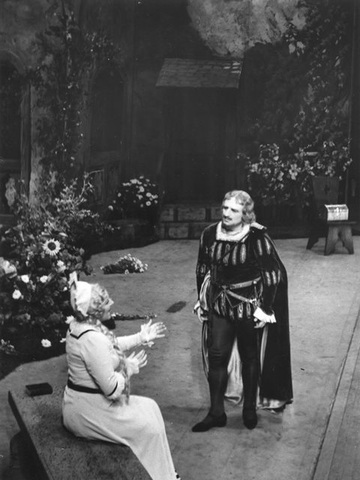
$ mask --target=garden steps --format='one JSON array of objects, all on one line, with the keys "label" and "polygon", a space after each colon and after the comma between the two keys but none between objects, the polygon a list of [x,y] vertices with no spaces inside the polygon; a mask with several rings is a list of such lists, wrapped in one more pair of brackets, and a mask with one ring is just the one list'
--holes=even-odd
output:
[{"label": "garden steps", "polygon": [[[221,220],[221,204],[165,204],[162,209],[159,226],[159,236],[161,240],[199,239],[202,231],[206,226]],[[306,238],[309,234],[309,225],[299,223],[295,224],[289,224],[285,221],[281,224],[274,225],[272,218],[266,218],[266,215],[259,215],[258,221],[268,227],[269,234],[274,238]]]},{"label": "garden steps", "polygon": [[204,228],[212,223],[219,221],[221,218],[221,206],[218,204],[164,204],[162,210],[160,220],[160,230],[159,234],[161,239],[172,239],[176,240],[181,239],[196,239],[200,238],[201,233]]}]

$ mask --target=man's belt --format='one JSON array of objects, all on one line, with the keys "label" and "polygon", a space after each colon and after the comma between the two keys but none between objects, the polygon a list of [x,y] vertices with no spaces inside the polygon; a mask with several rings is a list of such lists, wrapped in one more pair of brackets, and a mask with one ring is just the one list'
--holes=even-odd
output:
[{"label": "man's belt", "polygon": [[261,277],[260,277],[255,278],[255,279],[244,282],[233,284],[218,284],[214,282],[212,282],[213,285],[223,290],[229,290],[245,288],[250,286],[255,285],[261,280]]},{"label": "man's belt", "polygon": [[71,389],[79,392],[95,394],[102,394],[102,392],[100,389],[83,386],[75,384],[69,379],[68,378],[67,385],[70,389]]},{"label": "man's belt", "polygon": [[235,284],[231,284],[221,285],[214,283],[212,284],[219,289],[219,290],[215,296],[216,297],[212,299],[212,303],[215,303],[219,297],[224,296],[227,301],[230,302],[229,296],[230,297],[234,298],[239,301],[248,303],[257,304],[258,301],[257,298],[248,298],[238,294],[234,292],[234,290],[244,288],[251,286],[256,286],[262,278],[258,277],[248,281]]}]

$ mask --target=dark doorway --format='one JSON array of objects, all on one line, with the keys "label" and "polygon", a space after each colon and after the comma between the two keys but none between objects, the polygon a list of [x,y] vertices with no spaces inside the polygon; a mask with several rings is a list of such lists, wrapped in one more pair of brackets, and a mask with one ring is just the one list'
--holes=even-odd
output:
[{"label": "dark doorway", "polygon": [[221,89],[173,89],[168,94],[166,127],[168,131],[169,146],[164,165],[165,203],[200,203],[219,202],[222,198],[223,194],[227,187],[227,171],[228,158],[235,145],[233,132],[236,112],[234,94],[222,90]]}]

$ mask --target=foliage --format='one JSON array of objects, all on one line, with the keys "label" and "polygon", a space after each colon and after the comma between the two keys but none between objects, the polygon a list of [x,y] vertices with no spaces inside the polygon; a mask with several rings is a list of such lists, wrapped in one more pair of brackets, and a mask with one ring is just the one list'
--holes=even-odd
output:
[{"label": "foliage", "polygon": [[75,20],[74,14],[66,1],[62,1],[61,10],[57,10],[53,17],[57,20],[45,31],[37,34],[36,43],[39,53],[41,63],[29,73],[29,79],[36,92],[36,102],[39,112],[43,112],[36,121],[36,139],[43,151],[42,164],[50,170],[50,166],[67,179],[74,178],[74,171],[79,168],[80,161],[76,158],[82,145],[84,135],[82,131],[82,118],[81,114],[87,94],[87,86],[90,75],[103,68],[116,68],[118,55],[118,51],[110,39],[101,31],[84,34]]},{"label": "foliage", "polygon": [[[3,325],[3,333],[19,332],[23,330],[39,332],[39,343],[43,339],[60,343],[66,329],[65,319],[71,312],[67,279],[70,272],[75,271],[91,274],[91,268],[85,263],[85,250],[77,245],[79,241],[76,233],[83,224],[101,226],[97,216],[85,207],[91,185],[85,177],[82,187],[78,192],[76,182],[64,187],[57,199],[48,177],[44,177],[37,204],[30,204],[26,196],[19,196],[14,206],[17,222],[15,226],[5,230],[2,234],[0,269],[0,325]],[[53,340],[44,337],[45,332],[53,334]],[[50,345],[44,341],[41,347],[46,348]]]},{"label": "foliage", "polygon": [[262,102],[252,116],[248,114],[248,144],[240,154],[245,160],[250,191],[264,203],[271,204],[300,202],[303,207],[308,205],[311,194],[311,176],[318,175],[343,176],[351,162],[349,147],[349,117],[351,69],[351,57],[353,10],[350,2],[342,2],[337,0],[306,3],[308,12],[306,26],[300,30],[291,23],[282,41],[269,54],[269,48],[263,50],[268,59],[261,76],[266,79],[260,97]]},{"label": "foliage", "polygon": [[120,257],[118,261],[113,264],[106,265],[101,267],[101,269],[105,274],[118,273],[128,274],[133,273],[141,273],[145,272],[148,268],[147,264],[142,262],[137,258],[130,254],[126,254],[125,256]]},{"label": "foliage", "polygon": [[21,97],[24,79],[16,69],[8,65],[7,69],[2,64],[2,76],[0,86],[0,103],[1,107],[0,120],[0,156],[7,158],[16,158],[20,157],[20,149],[19,145],[21,117]]},{"label": "foliage", "polygon": [[138,178],[134,178],[121,184],[116,191],[113,199],[108,206],[108,218],[111,220],[115,219],[136,218],[146,219],[154,223],[156,222],[159,206],[159,189],[157,184],[152,182],[147,178],[141,176]]},{"label": "foliage", "polygon": [[276,144],[270,144],[260,145],[260,149],[258,161],[248,159],[246,165],[248,187],[255,201],[263,205],[277,205],[286,204],[294,205],[300,201],[303,205],[308,206],[312,196],[311,176],[337,176],[341,179],[351,163],[348,148],[341,145],[339,149],[334,142],[324,142],[318,151],[312,151],[308,148],[300,150],[293,154],[280,154],[280,147]]}]

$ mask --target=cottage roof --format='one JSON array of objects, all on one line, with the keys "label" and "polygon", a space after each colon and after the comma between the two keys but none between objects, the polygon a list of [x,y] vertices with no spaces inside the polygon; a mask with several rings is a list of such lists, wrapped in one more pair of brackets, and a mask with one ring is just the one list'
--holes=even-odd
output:
[{"label": "cottage roof", "polygon": [[239,82],[241,73],[242,65],[241,61],[227,60],[209,60],[187,59],[169,58],[165,59],[156,84],[157,87],[195,88],[208,88],[237,89],[239,86]]}]

